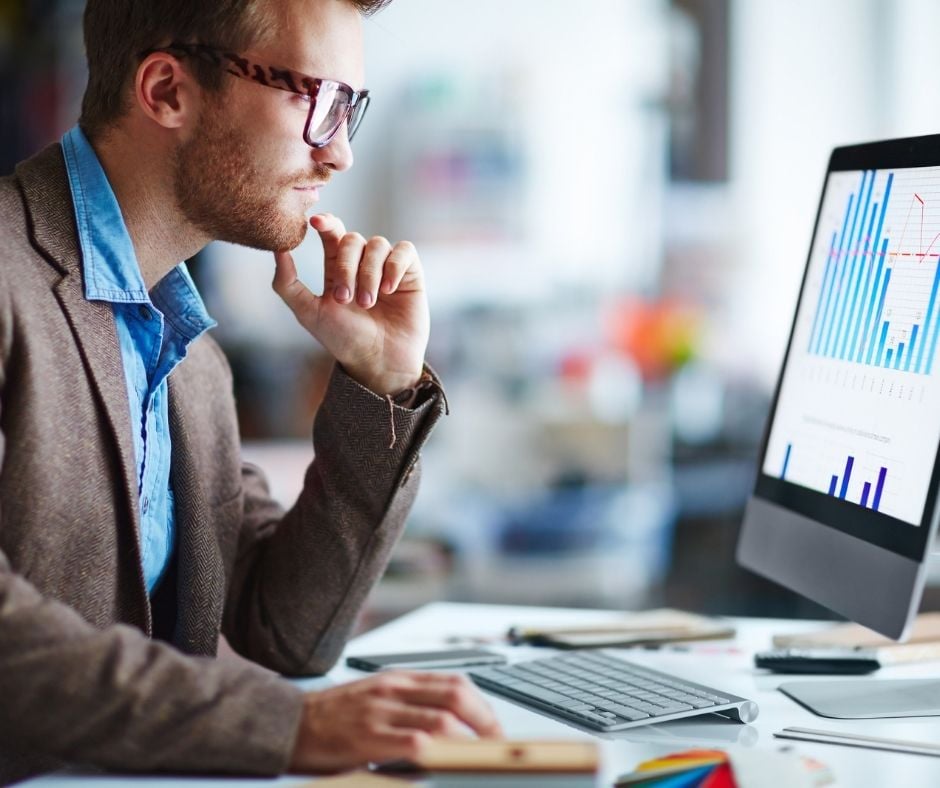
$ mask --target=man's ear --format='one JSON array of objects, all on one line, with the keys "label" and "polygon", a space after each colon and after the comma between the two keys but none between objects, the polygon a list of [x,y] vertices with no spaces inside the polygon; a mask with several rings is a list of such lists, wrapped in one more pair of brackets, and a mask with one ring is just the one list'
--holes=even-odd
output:
[{"label": "man's ear", "polygon": [[182,67],[181,63],[175,56],[162,52],[155,52],[148,55],[137,68],[135,80],[135,100],[141,111],[154,122],[167,129],[176,129],[182,127],[190,116],[197,111],[200,89],[194,77]]}]

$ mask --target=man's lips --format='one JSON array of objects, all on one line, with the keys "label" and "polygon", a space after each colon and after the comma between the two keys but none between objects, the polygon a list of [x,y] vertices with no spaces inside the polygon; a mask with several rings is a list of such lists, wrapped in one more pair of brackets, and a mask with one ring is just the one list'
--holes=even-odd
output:
[{"label": "man's lips", "polygon": [[324,186],[326,182],[319,182],[321,183],[305,184],[298,184],[293,187],[295,190],[304,191],[318,191],[320,187]]}]

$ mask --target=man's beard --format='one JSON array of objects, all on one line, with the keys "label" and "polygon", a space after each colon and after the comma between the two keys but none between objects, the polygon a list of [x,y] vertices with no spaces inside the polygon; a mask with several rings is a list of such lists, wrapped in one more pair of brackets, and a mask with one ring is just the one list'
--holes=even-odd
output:
[{"label": "man's beard", "polygon": [[202,109],[198,132],[176,150],[174,166],[174,189],[178,205],[186,219],[209,237],[267,251],[295,249],[305,237],[309,225],[303,213],[289,213],[278,208],[284,193],[294,185],[326,182],[331,175],[327,168],[311,161],[314,173],[299,173],[272,185],[270,176],[260,171],[251,158],[251,141],[238,125],[226,126],[222,120],[224,109],[210,102]]}]

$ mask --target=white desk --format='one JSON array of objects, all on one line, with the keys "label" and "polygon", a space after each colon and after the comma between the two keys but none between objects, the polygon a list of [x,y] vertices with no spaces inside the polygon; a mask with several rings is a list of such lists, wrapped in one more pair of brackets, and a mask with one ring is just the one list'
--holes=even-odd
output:
[{"label": "white desk", "polygon": [[[734,643],[719,641],[694,645],[687,651],[634,649],[628,652],[629,659],[751,699],[761,707],[757,721],[746,726],[712,715],[598,736],[604,764],[598,786],[610,786],[616,777],[644,759],[693,746],[779,748],[786,743],[773,738],[773,732],[794,725],[940,743],[940,717],[884,720],[830,720],[815,716],[775,689],[786,678],[752,668],[752,652],[769,647],[771,633],[805,630],[821,626],[813,622],[766,619],[737,619],[738,637]],[[449,636],[499,637],[512,624],[563,624],[602,620],[618,615],[613,611],[591,611],[550,608],[433,603],[351,641],[346,652],[358,654],[416,650],[443,646]],[[830,766],[838,786],[940,786],[940,758],[803,742],[785,742],[797,751],[814,757]],[[175,786],[237,785],[243,788],[308,783],[310,778],[283,778],[276,780],[169,780],[164,778],[86,777],[54,775],[28,782],[34,788],[122,785]],[[587,739],[593,736],[492,695],[488,696],[509,737]],[[883,670],[874,675],[884,678],[940,677],[940,662]],[[301,687],[316,688],[365,676],[340,664],[326,678],[298,682]],[[548,650],[492,644],[491,648],[504,651],[513,661],[547,655]]]}]

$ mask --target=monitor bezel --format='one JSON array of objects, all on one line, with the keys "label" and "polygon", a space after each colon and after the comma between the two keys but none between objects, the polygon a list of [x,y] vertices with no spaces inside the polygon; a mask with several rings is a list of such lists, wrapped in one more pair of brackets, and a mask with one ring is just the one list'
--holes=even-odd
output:
[{"label": "monitor bezel", "polygon": [[803,302],[822,210],[832,172],[895,169],[940,166],[940,134],[858,144],[836,148],[831,155],[823,183],[803,275],[785,352],[772,399],[761,445],[754,495],[808,517],[820,524],[920,562],[929,548],[940,483],[940,443],[937,450],[921,521],[917,525],[766,474],[763,470],[771,431],[776,414],[785,371],[790,360],[799,312]]}]

